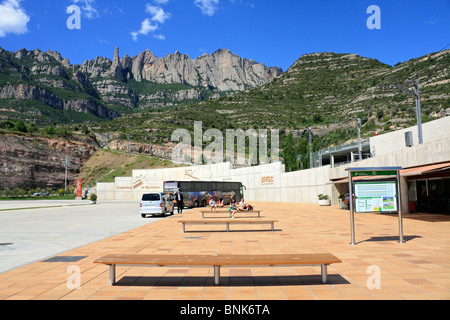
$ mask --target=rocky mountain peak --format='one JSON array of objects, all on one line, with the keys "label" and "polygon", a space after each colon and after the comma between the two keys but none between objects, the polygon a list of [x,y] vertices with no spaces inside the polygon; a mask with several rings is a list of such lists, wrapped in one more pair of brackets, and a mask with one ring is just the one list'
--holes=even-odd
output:
[{"label": "rocky mountain peak", "polygon": [[[13,101],[15,105],[21,105],[23,100],[33,100],[59,110],[63,113],[67,110],[91,114],[95,116],[113,119],[136,108],[162,107],[199,101],[213,97],[218,97],[268,83],[283,72],[278,68],[269,68],[252,60],[242,58],[226,49],[220,49],[209,55],[205,54],[195,59],[179,51],[159,57],[148,49],[132,57],[128,55],[120,56],[120,49],[116,46],[112,59],[100,56],[93,59],[84,61],[81,65],[71,65],[68,59],[64,59],[59,52],[50,50],[46,52],[36,49],[32,51],[21,49],[16,52],[0,51],[0,75],[5,85],[0,85],[0,99],[17,99],[22,101]],[[42,118],[40,110],[32,113]]]},{"label": "rocky mountain peak", "polygon": [[184,84],[196,87],[210,87],[219,91],[240,91],[249,88],[266,84],[283,72],[280,68],[269,68],[252,60],[244,59],[234,54],[227,49],[220,49],[209,55],[205,54],[193,60],[187,55],[177,51],[162,58],[158,57],[148,49],[133,57],[126,56],[120,60],[119,53],[119,48],[115,48],[113,61],[106,58],[97,57],[95,60],[87,61],[82,65],[82,72],[89,74],[93,77],[113,77],[122,81],[131,78],[139,82],[144,80],[161,84],[171,84],[175,83]]}]

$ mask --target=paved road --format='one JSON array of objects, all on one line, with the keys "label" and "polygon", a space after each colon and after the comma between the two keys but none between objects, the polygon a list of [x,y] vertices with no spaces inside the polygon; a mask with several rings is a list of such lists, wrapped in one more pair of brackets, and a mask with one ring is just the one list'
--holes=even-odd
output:
[{"label": "paved road", "polygon": [[[162,218],[150,218],[144,219],[139,215],[139,201],[105,201],[99,202],[95,205],[86,205],[87,202],[67,201],[0,201],[0,209],[27,208],[13,211],[0,211],[0,273],[8,271],[27,264],[63,253],[72,249],[122,233],[159,220]],[[47,208],[29,208],[47,206]]]},{"label": "paved road", "polygon": [[70,200],[26,200],[20,201],[0,201],[0,212],[6,210],[25,208],[51,207],[61,206],[84,205],[89,205],[90,202],[85,200],[84,201]]}]

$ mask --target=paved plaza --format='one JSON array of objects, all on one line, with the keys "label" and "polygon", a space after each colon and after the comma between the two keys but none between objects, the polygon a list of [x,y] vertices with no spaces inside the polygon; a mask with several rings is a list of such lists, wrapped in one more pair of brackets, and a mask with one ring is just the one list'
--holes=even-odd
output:
[{"label": "paved plaza", "polygon": [[[351,246],[349,211],[315,205],[259,202],[254,204],[257,210],[263,210],[262,216],[279,220],[272,232],[268,226],[254,225],[233,225],[230,232],[224,232],[225,227],[220,225],[192,226],[183,234],[178,219],[201,218],[200,209],[191,210],[150,223],[113,236],[68,250],[54,258],[34,262],[0,274],[0,300],[36,300],[115,300],[321,300],[450,300],[450,216],[426,214],[407,214],[404,219],[404,244],[398,243],[398,215],[360,214],[355,215],[356,245]],[[265,254],[293,253],[330,253],[341,259],[342,263],[328,266],[329,284],[321,284],[320,266],[284,267],[248,267],[222,268],[220,286],[214,286],[213,267],[158,268],[132,267],[117,267],[117,285],[109,286],[109,268],[92,262],[105,254]],[[141,219],[137,213],[135,219]]]},{"label": "paved plaza", "polygon": [[161,218],[141,219],[139,212],[139,202],[130,201],[101,202],[96,205],[90,205],[90,201],[58,200],[41,200],[37,201],[0,201],[0,273],[37,261],[43,260],[78,247],[122,233],[159,220]]}]

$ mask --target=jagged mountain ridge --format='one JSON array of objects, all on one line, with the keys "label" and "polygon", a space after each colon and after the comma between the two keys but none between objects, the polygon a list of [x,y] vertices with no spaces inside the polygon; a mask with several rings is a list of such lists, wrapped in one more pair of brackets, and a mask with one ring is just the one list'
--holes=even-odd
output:
[{"label": "jagged mountain ridge", "polygon": [[[59,122],[72,122],[67,118],[77,118],[78,122],[90,120],[95,121],[99,118],[112,119],[133,111],[155,107],[162,107],[203,100],[212,97],[218,97],[268,83],[283,72],[280,68],[268,67],[261,63],[239,57],[226,49],[220,49],[210,55],[205,54],[193,60],[177,51],[162,58],[155,56],[149,49],[133,57],[127,56],[119,58],[119,48],[116,48],[113,60],[102,57],[86,61],[81,65],[73,65],[56,51],[43,52],[38,49],[31,51],[22,49],[14,53],[0,48],[0,118],[7,119],[22,113],[24,119],[45,122],[45,118],[50,118]],[[74,112],[85,114],[74,116]]]},{"label": "jagged mountain ridge", "polygon": [[232,53],[227,49],[220,49],[210,55],[205,54],[192,60],[188,56],[177,51],[173,54],[169,54],[162,58],[157,57],[151,51],[147,50],[132,58],[127,55],[120,59],[119,48],[116,47],[113,62],[106,58],[100,58],[84,62],[81,66],[81,72],[92,77],[106,77],[111,76],[122,81],[133,79],[139,82],[144,80],[161,84],[171,84],[176,83],[189,85],[195,87],[208,87],[220,91],[240,91],[265,84],[281,74],[282,70],[276,67],[268,67],[252,60],[244,59]]}]

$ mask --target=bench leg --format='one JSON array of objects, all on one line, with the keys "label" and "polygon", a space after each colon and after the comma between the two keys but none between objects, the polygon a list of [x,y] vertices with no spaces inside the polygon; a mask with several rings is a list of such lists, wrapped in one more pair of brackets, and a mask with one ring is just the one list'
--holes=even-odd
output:
[{"label": "bench leg", "polygon": [[271,231],[274,231],[274,224],[272,221],[271,226]]},{"label": "bench leg", "polygon": [[231,231],[230,230],[229,225],[231,224],[227,223],[226,224],[227,232]]},{"label": "bench leg", "polygon": [[109,273],[110,281],[110,285],[115,285],[116,281],[115,283],[116,273],[116,265],[110,265]]},{"label": "bench leg", "polygon": [[321,267],[322,279],[322,283],[325,284],[327,283],[327,266],[326,264],[322,264]]},{"label": "bench leg", "polygon": [[182,232],[185,233],[185,225],[186,224],[182,223]]},{"label": "bench leg", "polygon": [[214,266],[214,282],[217,287],[220,283],[220,266]]}]

